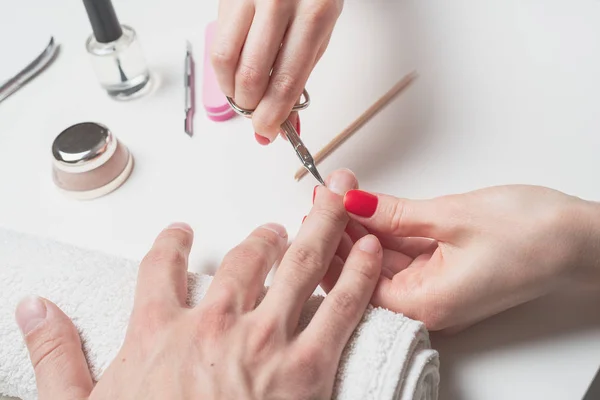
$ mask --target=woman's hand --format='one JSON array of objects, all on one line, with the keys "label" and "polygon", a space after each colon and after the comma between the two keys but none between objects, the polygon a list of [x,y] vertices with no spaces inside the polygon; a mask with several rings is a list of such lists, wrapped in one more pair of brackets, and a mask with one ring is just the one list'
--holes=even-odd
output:
[{"label": "woman's hand", "polygon": [[[380,275],[382,248],[374,236],[363,237],[351,250],[341,276],[306,328],[299,333],[298,326],[302,307],[324,276],[334,255],[349,218],[342,205],[342,194],[355,186],[355,182],[342,183],[339,194],[322,188],[309,218],[287,251],[287,233],[282,226],[271,224],[258,228],[225,257],[206,295],[194,309],[186,305],[187,261],[193,237],[190,227],[183,224],[173,225],[161,233],[140,266],[133,311],[125,340],[120,352],[94,387],[88,370],[77,331],[69,319],[56,305],[45,299],[31,298],[18,305],[16,317],[24,336],[34,368],[40,399],[279,399],[329,399],[343,348],[362,317]],[[256,306],[267,273],[283,253],[283,258],[276,273],[273,284],[260,304]]]},{"label": "woman's hand", "polygon": [[[383,272],[373,298],[375,304],[425,322],[429,329],[456,331],[509,308],[539,297],[569,281],[594,282],[600,288],[600,206],[544,187],[514,185],[489,188],[465,194],[416,201],[353,190],[345,194],[344,203],[352,218],[347,230],[350,240],[357,240],[369,233],[375,233],[384,247]],[[323,285],[326,289],[335,283],[338,270],[329,273]]]},{"label": "woman's hand", "polygon": [[[263,145],[271,142],[276,138],[282,124],[288,117],[293,106],[299,99],[311,72],[327,48],[332,31],[343,7],[343,0],[219,0],[218,29],[211,53],[213,65],[221,88],[225,95],[232,97],[241,108],[256,110],[252,118],[257,141]],[[299,127],[298,115],[294,115],[291,122]]]}]

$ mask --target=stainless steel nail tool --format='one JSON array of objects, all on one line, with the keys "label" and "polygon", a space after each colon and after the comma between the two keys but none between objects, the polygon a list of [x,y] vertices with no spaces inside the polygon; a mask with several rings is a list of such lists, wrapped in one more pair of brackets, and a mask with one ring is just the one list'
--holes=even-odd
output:
[{"label": "stainless steel nail tool", "polygon": [[195,110],[195,68],[191,45],[188,41],[185,60],[185,76],[184,80],[185,96],[185,131],[191,138],[193,135],[193,121]]},{"label": "stainless steel nail tool", "polygon": [[[313,157],[298,135],[297,131],[289,119],[287,119],[281,126],[281,128],[288,140],[292,145],[298,157],[301,161],[303,165],[316,179],[320,184],[325,185],[323,180],[316,167]],[[243,116],[251,116],[254,110],[243,109],[236,104],[232,98],[228,97],[226,98],[234,111]],[[292,111],[300,111],[306,109],[310,104],[310,97],[305,88],[303,94],[304,101],[296,105],[292,109]]]},{"label": "stainless steel nail tool", "polygon": [[53,61],[58,50],[58,46],[52,36],[50,41],[42,53],[39,55],[21,71],[0,86],[0,102],[1,102],[17,91],[38,74]]}]

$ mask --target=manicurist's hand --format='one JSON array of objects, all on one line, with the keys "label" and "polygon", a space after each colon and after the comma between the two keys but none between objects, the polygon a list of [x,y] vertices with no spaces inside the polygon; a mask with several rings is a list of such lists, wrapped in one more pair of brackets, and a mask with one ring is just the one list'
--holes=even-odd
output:
[{"label": "manicurist's hand", "polygon": [[[515,185],[489,188],[468,193],[417,201],[353,190],[345,194],[344,203],[352,219],[347,230],[351,240],[357,240],[369,233],[376,234],[384,248],[382,275],[372,300],[376,304],[425,322],[429,329],[456,331],[509,308],[539,297],[566,283],[588,283],[600,286],[600,206],[547,188]],[[337,274],[332,270],[323,283],[326,290],[335,283]]]},{"label": "manicurist's hand", "polygon": [[[172,225],[161,233],[140,266],[134,306],[124,344],[113,362],[94,387],[82,350],[78,334],[70,319],[55,305],[47,299],[29,298],[19,304],[15,318],[23,333],[35,372],[40,400],[111,399],[325,399],[331,397],[334,380],[342,351],[366,309],[380,274],[382,248],[374,235],[366,235],[350,249],[341,275],[306,328],[298,333],[299,319],[303,305],[316,288],[330,266],[349,218],[342,204],[342,195],[321,187],[314,206],[292,245],[287,249],[287,233],[282,226],[271,223],[258,228],[226,255],[205,297],[194,309],[186,305],[186,276],[188,255],[192,246],[193,234],[189,226],[182,224]],[[260,305],[256,306],[267,272],[284,254],[271,287]],[[331,186],[342,194],[356,184],[344,179]]]},{"label": "manicurist's hand", "polygon": [[[280,126],[289,115],[293,106],[299,99],[311,72],[327,48],[332,31],[342,9],[343,0],[220,0],[218,18],[218,31],[211,52],[213,65],[222,91],[244,109],[256,109],[252,118],[257,141],[263,145],[273,142],[280,130]],[[290,120],[299,128],[298,116],[294,114]]]}]

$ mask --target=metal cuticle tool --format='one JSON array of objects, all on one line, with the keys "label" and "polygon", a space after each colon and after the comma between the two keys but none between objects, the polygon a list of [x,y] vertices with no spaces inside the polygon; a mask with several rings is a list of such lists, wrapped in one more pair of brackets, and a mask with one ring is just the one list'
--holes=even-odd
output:
[{"label": "metal cuticle tool", "polygon": [[192,53],[192,46],[188,40],[186,49],[185,66],[185,77],[184,81],[185,99],[185,131],[191,138],[193,135],[193,120],[195,112],[195,62]]},{"label": "metal cuticle tool", "polygon": [[17,91],[37,75],[44,69],[54,60],[59,48],[59,47],[55,42],[54,38],[52,37],[43,52],[36,57],[35,59],[16,75],[0,85],[0,102],[1,102]]},{"label": "metal cuticle tool", "polygon": [[[314,160],[311,154],[300,138],[293,124],[287,119],[281,126],[281,129],[291,144],[306,170],[312,174],[320,184],[325,185],[324,181],[318,171]],[[226,97],[230,105],[235,112],[243,116],[250,116],[253,114],[254,110],[243,109],[236,104],[232,98]],[[303,101],[293,107],[291,111],[298,111],[305,110],[310,104],[310,97],[305,88],[303,94]]]}]

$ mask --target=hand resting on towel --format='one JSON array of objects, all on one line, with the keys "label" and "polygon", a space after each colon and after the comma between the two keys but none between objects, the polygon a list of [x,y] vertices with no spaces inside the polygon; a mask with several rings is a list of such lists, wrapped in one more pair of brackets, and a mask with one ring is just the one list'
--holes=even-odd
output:
[{"label": "hand resting on towel", "polygon": [[[95,386],[88,370],[77,331],[69,318],[56,305],[45,299],[30,297],[21,302],[16,311],[17,322],[23,333],[33,366],[40,400],[57,399],[71,400],[146,399],[325,399],[331,397],[334,380],[343,349],[364,313],[380,275],[382,248],[374,235],[368,235],[357,242],[350,251],[342,274],[305,329],[298,329],[302,306],[315,290],[328,268],[349,219],[343,207],[342,196],[355,182],[344,188],[343,183],[337,186],[338,192],[322,190],[311,214],[311,221],[302,227],[295,241],[287,248],[287,233],[281,225],[268,224],[258,228],[226,255],[205,296],[195,308],[189,308],[186,302],[187,262],[193,239],[192,229],[184,224],[174,224],[162,232],[140,265],[133,309],[124,343],[117,356]],[[257,306],[266,276],[274,263],[282,257],[271,288]]]}]

